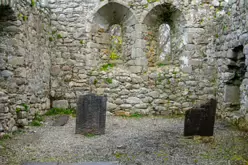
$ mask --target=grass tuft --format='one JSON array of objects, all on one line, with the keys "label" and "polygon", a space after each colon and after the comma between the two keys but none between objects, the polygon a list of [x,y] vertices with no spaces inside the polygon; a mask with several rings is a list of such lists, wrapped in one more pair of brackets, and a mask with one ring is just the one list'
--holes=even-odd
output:
[{"label": "grass tuft", "polygon": [[37,113],[36,112],[35,117],[33,120],[30,124],[30,126],[38,126],[36,127],[41,126],[42,126],[42,122],[44,121],[43,115],[42,117],[41,115]]}]

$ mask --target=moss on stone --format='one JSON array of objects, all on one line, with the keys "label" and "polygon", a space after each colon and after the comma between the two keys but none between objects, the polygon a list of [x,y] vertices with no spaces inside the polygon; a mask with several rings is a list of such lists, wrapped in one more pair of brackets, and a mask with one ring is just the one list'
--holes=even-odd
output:
[{"label": "moss on stone", "polygon": [[80,40],[80,44],[83,45],[85,42],[82,40]]},{"label": "moss on stone", "polygon": [[53,37],[50,36],[49,39],[50,43],[51,42],[54,40]]},{"label": "moss on stone", "polygon": [[112,84],[113,80],[110,78],[106,78],[105,81],[107,84]]},{"label": "moss on stone", "polygon": [[159,2],[161,0],[147,0],[148,4],[149,3]]},{"label": "moss on stone", "polygon": [[64,37],[60,34],[57,34],[57,39],[62,39]]},{"label": "moss on stone", "polygon": [[99,69],[102,71],[106,71],[114,67],[114,64],[104,64],[106,65],[101,65],[103,66]]},{"label": "moss on stone", "polygon": [[36,0],[31,0],[31,7],[35,7],[36,5]]},{"label": "moss on stone", "polygon": [[120,58],[119,54],[118,56],[116,52],[111,52],[110,57],[111,60],[116,60]]},{"label": "moss on stone", "polygon": [[28,20],[28,16],[23,16],[23,21],[27,21]]},{"label": "moss on stone", "polygon": [[237,121],[237,125],[240,130],[248,132],[248,121],[245,120],[245,118],[241,118]]}]

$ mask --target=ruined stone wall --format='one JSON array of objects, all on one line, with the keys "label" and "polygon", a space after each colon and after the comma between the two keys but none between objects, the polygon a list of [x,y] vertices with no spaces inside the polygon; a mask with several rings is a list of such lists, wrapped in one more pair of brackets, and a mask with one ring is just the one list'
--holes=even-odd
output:
[{"label": "ruined stone wall", "polygon": [[[214,46],[215,44],[215,55],[217,60],[218,76],[218,87],[219,113],[222,117],[232,121],[238,124],[242,127],[245,127],[245,119],[248,124],[248,119],[247,112],[248,114],[247,85],[248,79],[247,67],[248,63],[247,59],[248,55],[248,35],[247,31],[248,27],[248,2],[244,0],[232,0],[227,3],[220,11],[219,9],[219,14],[214,21],[216,24],[216,34],[214,35],[215,39]],[[248,129],[247,123],[245,128]]]},{"label": "ruined stone wall", "polygon": [[49,98],[50,92],[50,53],[49,48],[50,24],[49,11],[45,9],[42,9],[28,1],[13,1],[12,5],[6,4],[0,6],[0,96],[0,131],[13,131],[20,127],[27,125],[34,117],[35,113],[41,113],[50,108],[50,103]]},{"label": "ruined stone wall", "polygon": [[[123,1],[119,0],[107,1],[93,0],[89,1],[55,0],[50,2],[49,6],[52,12],[51,20],[54,33],[54,40],[55,48],[52,53],[51,84],[51,96],[54,107],[75,107],[77,98],[82,94],[88,93],[90,90],[99,94],[108,94],[108,108],[111,112],[122,110],[133,112],[139,112],[147,114],[159,114],[180,113],[189,108],[194,104],[205,100],[209,98],[214,98],[216,94],[216,77],[215,60],[210,54],[211,47],[209,43],[212,41],[212,31],[207,28],[209,20],[214,17],[216,9],[211,2],[179,1],[158,1],[154,2],[127,0]],[[159,61],[158,36],[158,31],[159,23],[167,23],[172,26],[171,38],[172,52],[164,61]],[[122,29],[121,32],[121,37],[111,36],[110,28],[114,25],[120,25]],[[121,50],[116,52],[111,49],[115,46],[120,46]],[[113,47],[113,38],[117,39]]]},{"label": "ruined stone wall", "polygon": [[[0,129],[15,130],[17,126],[22,126],[27,124],[37,112],[42,113],[51,106],[61,108],[75,108],[77,99],[80,95],[92,92],[108,96],[108,110],[114,112],[122,110],[134,113],[169,115],[173,113],[180,114],[194,105],[210,98],[218,98],[218,112],[222,117],[233,118],[241,118],[242,124],[247,113],[247,46],[247,2],[243,0],[231,0],[227,1],[207,0],[202,1],[174,0],[149,1],[145,0],[85,0],[50,0],[48,6],[49,10],[35,6],[28,1],[11,1],[11,7],[1,7],[0,13],[0,58],[1,66],[0,100],[1,104],[0,119],[1,123]],[[161,25],[168,29],[161,30]]]}]

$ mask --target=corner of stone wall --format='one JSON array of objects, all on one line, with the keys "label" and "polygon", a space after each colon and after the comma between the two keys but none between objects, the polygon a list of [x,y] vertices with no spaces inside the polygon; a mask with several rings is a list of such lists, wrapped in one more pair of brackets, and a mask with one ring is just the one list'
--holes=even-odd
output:
[{"label": "corner of stone wall", "polygon": [[17,130],[17,127],[23,127],[29,124],[35,116],[36,113],[44,113],[44,111],[50,108],[49,98],[50,90],[50,43],[49,38],[51,30],[50,29],[50,9],[40,8],[29,1],[16,1],[13,5],[9,6],[8,4],[1,9],[0,24],[0,64],[1,62],[0,72],[0,131],[13,131]]}]

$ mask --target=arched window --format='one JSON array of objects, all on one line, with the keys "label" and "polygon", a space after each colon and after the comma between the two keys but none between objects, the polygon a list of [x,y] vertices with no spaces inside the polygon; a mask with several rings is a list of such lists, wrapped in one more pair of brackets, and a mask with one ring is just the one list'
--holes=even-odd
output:
[{"label": "arched window", "polygon": [[120,56],[121,58],[122,50],[122,29],[120,25],[118,24],[114,24],[116,25],[112,25],[110,28],[111,41],[110,44],[110,59],[113,60],[119,59]]},{"label": "arched window", "polygon": [[164,61],[167,56],[170,56],[171,52],[171,43],[170,30],[170,26],[167,24],[162,24],[161,26],[160,24],[159,31],[159,59],[161,62]]}]

